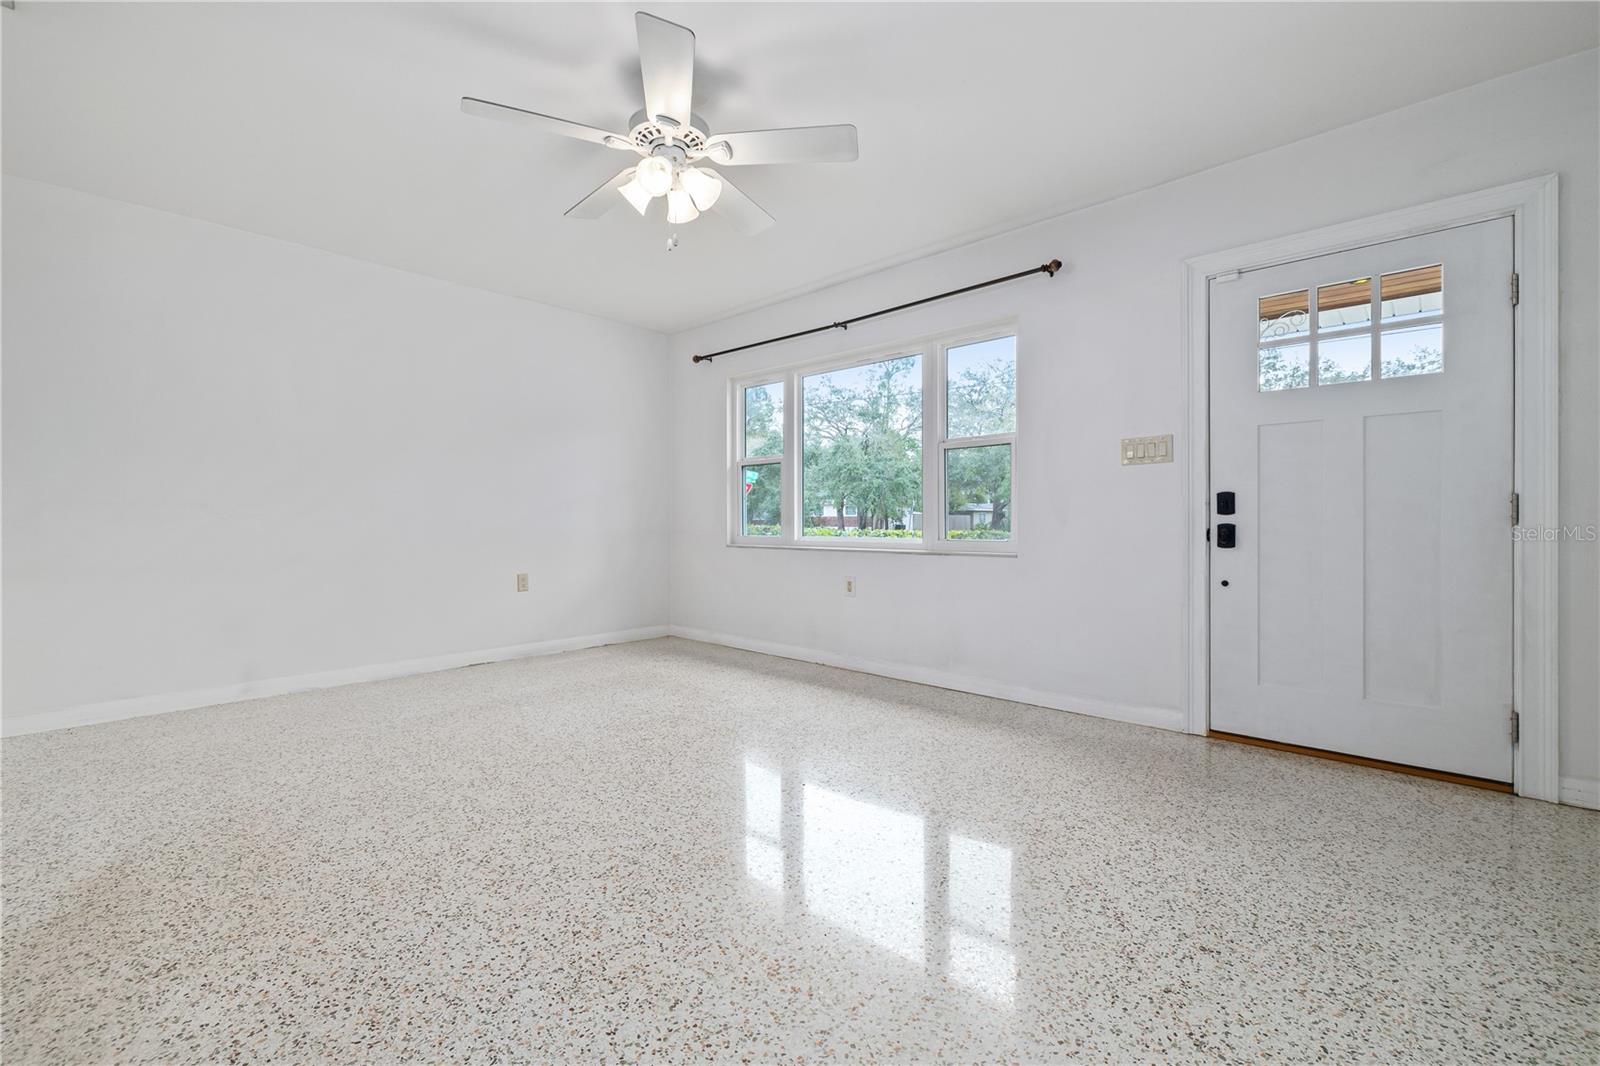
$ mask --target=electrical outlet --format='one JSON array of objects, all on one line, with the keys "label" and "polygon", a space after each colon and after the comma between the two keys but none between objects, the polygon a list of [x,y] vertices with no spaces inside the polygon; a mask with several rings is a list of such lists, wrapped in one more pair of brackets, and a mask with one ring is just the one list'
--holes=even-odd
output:
[{"label": "electrical outlet", "polygon": [[526,573],[518,573],[516,576],[516,591],[519,593],[525,593],[529,591],[529,575]]},{"label": "electrical outlet", "polygon": [[843,592],[846,597],[854,597],[856,593],[856,582],[854,578],[850,576],[845,576],[843,586]]}]

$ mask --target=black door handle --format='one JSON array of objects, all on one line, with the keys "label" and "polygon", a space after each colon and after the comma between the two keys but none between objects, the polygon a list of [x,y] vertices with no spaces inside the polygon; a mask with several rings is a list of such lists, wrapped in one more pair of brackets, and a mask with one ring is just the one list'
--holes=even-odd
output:
[{"label": "black door handle", "polygon": [[1216,546],[1220,549],[1231,549],[1236,547],[1236,527],[1234,523],[1221,523],[1216,526]]}]

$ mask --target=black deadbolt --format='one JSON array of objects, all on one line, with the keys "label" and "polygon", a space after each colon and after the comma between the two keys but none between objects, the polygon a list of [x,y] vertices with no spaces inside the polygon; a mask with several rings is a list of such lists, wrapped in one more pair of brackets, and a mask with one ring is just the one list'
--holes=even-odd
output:
[{"label": "black deadbolt", "polygon": [[1236,526],[1232,523],[1221,523],[1216,526],[1217,533],[1216,544],[1218,548],[1230,549],[1236,547]]},{"label": "black deadbolt", "polygon": [[1235,511],[1235,494],[1231,491],[1218,491],[1217,496],[1216,511],[1217,515],[1233,515]]}]

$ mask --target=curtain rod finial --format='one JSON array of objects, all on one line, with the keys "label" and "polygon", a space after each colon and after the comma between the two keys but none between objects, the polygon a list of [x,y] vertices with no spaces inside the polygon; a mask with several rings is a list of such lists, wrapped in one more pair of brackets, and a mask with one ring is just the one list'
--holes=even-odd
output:
[{"label": "curtain rod finial", "polygon": [[1058,259],[1052,259],[1049,263],[1045,264],[1042,269],[1052,278],[1061,268],[1063,263]]}]

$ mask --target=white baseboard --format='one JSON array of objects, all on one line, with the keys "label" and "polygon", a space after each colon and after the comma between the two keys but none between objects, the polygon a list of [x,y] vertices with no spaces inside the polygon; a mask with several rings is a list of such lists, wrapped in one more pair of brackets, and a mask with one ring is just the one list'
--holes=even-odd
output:
[{"label": "white baseboard", "polygon": [[470,665],[546,655],[573,650],[668,636],[668,626],[652,626],[437,656],[245,682],[226,686],[95,703],[43,712],[5,717],[0,723],[0,735],[8,737],[100,723],[343,685],[446,670]]},{"label": "white baseboard", "polygon": [[1180,709],[1131,705],[1095,698],[1073,696],[915,666],[741,637],[734,635],[674,625],[668,628],[671,636],[855,671],[942,688],[1174,731],[1183,731],[1183,715]]},{"label": "white baseboard", "polygon": [[1600,810],[1600,780],[1569,777],[1562,777],[1560,781],[1559,801],[1564,804]]}]

